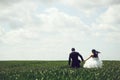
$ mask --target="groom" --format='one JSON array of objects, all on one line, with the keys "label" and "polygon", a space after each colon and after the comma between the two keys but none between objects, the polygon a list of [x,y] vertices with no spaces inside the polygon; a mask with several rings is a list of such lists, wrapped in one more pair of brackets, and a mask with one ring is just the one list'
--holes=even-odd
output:
[{"label": "groom", "polygon": [[[72,48],[71,51],[72,51],[69,56],[69,59],[68,64],[73,68],[79,68],[80,66],[80,60],[78,59],[78,55],[80,57],[82,61],[84,61],[83,57],[77,52],[76,53],[75,48]],[[72,63],[71,61],[72,59]]]}]

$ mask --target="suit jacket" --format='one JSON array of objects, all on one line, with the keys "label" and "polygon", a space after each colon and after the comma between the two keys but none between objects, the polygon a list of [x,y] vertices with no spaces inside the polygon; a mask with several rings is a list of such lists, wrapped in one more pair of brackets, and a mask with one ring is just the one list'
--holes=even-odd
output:
[{"label": "suit jacket", "polygon": [[74,52],[71,52],[69,56],[69,60],[68,64],[70,65],[71,63],[71,59],[72,61],[73,66],[75,64],[79,64],[80,62],[81,61],[77,58],[80,57],[82,61],[84,61],[83,56],[82,58],[82,54],[81,56],[78,52],[72,51]]}]

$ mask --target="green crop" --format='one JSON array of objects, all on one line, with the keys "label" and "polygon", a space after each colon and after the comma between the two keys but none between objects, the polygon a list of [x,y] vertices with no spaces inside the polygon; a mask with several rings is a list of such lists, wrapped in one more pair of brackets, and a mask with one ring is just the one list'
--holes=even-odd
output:
[{"label": "green crop", "polygon": [[[103,61],[103,68],[99,68],[87,69],[80,67],[82,68],[75,69],[71,68],[67,65],[67,61],[0,61],[0,80],[120,80],[120,61]],[[81,67],[83,64],[82,62]]]}]

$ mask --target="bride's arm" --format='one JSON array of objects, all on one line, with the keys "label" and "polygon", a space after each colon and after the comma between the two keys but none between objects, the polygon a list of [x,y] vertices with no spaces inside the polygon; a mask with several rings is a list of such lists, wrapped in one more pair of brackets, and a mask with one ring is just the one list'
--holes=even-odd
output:
[{"label": "bride's arm", "polygon": [[92,57],[94,56],[92,55],[91,55],[84,61],[86,61]]}]

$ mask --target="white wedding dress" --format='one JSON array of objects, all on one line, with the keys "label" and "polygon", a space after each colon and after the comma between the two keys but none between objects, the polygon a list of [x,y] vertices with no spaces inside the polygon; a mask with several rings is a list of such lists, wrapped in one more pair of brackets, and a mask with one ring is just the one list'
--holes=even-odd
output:
[{"label": "white wedding dress", "polygon": [[102,62],[99,58],[95,57],[92,57],[88,59],[83,66],[85,68],[102,68]]}]

